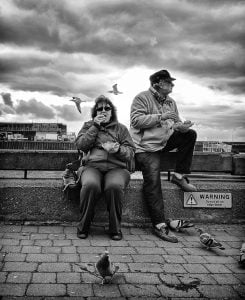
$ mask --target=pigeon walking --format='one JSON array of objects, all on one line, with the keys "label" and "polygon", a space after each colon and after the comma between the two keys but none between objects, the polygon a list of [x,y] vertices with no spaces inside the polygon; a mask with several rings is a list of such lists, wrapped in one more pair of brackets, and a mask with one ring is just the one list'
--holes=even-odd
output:
[{"label": "pigeon walking", "polygon": [[107,283],[111,281],[115,273],[118,271],[119,267],[114,265],[110,260],[108,251],[105,251],[103,255],[102,254],[100,258],[98,261],[95,265],[96,270],[98,273],[102,278],[102,284]]},{"label": "pigeon walking", "polygon": [[240,252],[240,258],[239,262],[242,264],[245,264],[245,242],[244,242],[241,247]]},{"label": "pigeon walking", "polygon": [[84,102],[88,102],[85,100],[81,100],[80,98],[76,97],[71,97],[74,98],[69,101],[73,101],[76,105],[77,108],[80,113],[81,113],[81,103]]},{"label": "pigeon walking", "polygon": [[220,242],[219,242],[210,234],[206,232],[201,228],[198,228],[197,230],[200,234],[200,243],[208,249],[214,248],[218,248],[222,250],[226,250],[225,249]]},{"label": "pigeon walking", "polygon": [[174,220],[170,219],[169,218],[166,222],[166,223],[169,227],[169,228],[173,230],[180,231],[182,229],[187,228],[194,227],[194,224],[187,220],[179,219]]},{"label": "pigeon walking", "polygon": [[102,255],[101,256],[97,263],[94,264],[94,269],[95,267],[96,272],[89,270],[87,266],[82,266],[76,263],[73,263],[76,265],[82,270],[87,272],[96,277],[102,279],[102,280],[101,284],[110,283],[115,273],[119,270],[119,266],[115,266],[112,262],[110,262],[109,256],[109,252],[108,251],[104,251],[106,252]]},{"label": "pigeon walking", "polygon": [[118,91],[117,84],[115,84],[112,86],[113,90],[107,92],[112,93],[116,95],[121,94],[123,93],[119,91]]}]

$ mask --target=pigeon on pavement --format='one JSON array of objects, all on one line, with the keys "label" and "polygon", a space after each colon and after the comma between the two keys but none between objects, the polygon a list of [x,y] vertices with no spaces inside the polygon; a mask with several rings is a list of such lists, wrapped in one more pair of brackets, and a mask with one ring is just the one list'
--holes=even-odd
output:
[{"label": "pigeon on pavement", "polygon": [[81,100],[80,98],[76,97],[71,97],[74,98],[69,101],[73,101],[76,105],[77,108],[80,113],[81,113],[81,103],[84,102],[88,102],[85,100]]},{"label": "pigeon on pavement", "polygon": [[182,229],[187,228],[194,227],[194,224],[187,220],[179,219],[174,220],[170,219],[169,218],[166,222],[166,223],[169,227],[169,228],[173,230],[180,231]]},{"label": "pigeon on pavement", "polygon": [[225,249],[220,242],[219,242],[210,234],[206,232],[201,228],[198,228],[197,230],[200,234],[200,243],[208,249],[214,248],[218,248],[222,250],[226,250]]},{"label": "pigeon on pavement", "polygon": [[107,283],[109,283],[112,279],[115,273],[118,271],[119,267],[114,265],[110,260],[108,251],[105,251],[101,256],[97,263],[95,265],[96,270],[98,273],[102,278],[102,284]]},{"label": "pigeon on pavement", "polygon": [[239,262],[242,264],[245,264],[245,242],[244,242],[241,247],[240,252],[240,258]]},{"label": "pigeon on pavement", "polygon": [[110,263],[109,255],[109,251],[105,251],[103,255],[101,255],[101,256],[97,263],[94,264],[94,269],[95,267],[96,272],[94,272],[88,269],[87,265],[83,266],[79,265],[81,264],[73,263],[76,265],[82,270],[87,272],[96,277],[102,279],[102,280],[101,284],[110,283],[115,273],[119,270],[119,266],[114,265],[111,261]]}]

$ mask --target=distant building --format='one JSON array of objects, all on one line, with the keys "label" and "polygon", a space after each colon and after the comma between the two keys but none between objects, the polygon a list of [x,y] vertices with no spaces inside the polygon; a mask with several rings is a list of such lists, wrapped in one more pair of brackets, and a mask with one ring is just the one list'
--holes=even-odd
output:
[{"label": "distant building", "polygon": [[208,152],[222,153],[223,152],[232,152],[232,144],[230,144],[225,142],[211,141],[197,141],[195,145],[195,151]]},{"label": "distant building", "polygon": [[73,142],[74,139],[73,134],[67,134],[67,125],[60,123],[14,123],[0,122],[0,139],[5,140],[19,140],[42,141],[62,141],[67,140],[68,142],[70,137]]},{"label": "distant building", "polygon": [[204,142],[203,143],[203,152],[213,152],[217,153],[226,152],[231,152],[232,146],[227,144],[223,142],[213,141],[206,141]]}]

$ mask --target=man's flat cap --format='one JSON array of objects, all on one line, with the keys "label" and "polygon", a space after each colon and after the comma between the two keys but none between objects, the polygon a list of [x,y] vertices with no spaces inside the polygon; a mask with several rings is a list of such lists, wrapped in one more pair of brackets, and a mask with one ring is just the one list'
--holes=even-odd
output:
[{"label": "man's flat cap", "polygon": [[161,80],[164,79],[162,80],[171,81],[176,80],[176,79],[171,77],[170,73],[166,70],[161,70],[153,74],[149,77],[151,84],[157,83]]}]

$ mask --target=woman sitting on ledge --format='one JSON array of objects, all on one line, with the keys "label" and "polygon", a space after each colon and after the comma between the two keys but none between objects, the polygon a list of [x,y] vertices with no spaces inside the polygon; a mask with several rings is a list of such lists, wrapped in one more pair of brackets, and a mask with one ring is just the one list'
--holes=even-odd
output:
[{"label": "woman sitting on ledge", "polygon": [[97,200],[100,199],[103,190],[109,216],[109,233],[112,240],[122,240],[121,226],[122,206],[124,191],[130,180],[130,173],[127,169],[127,162],[131,161],[134,157],[135,147],[128,130],[125,126],[117,121],[116,109],[112,102],[102,94],[95,100],[95,104],[92,110],[92,120],[84,123],[84,125],[80,131],[76,140],[77,148],[87,154],[82,165],[78,171],[82,187],[80,193],[80,217],[77,232],[77,236],[82,239],[87,238],[92,220],[94,216],[94,210]]}]

